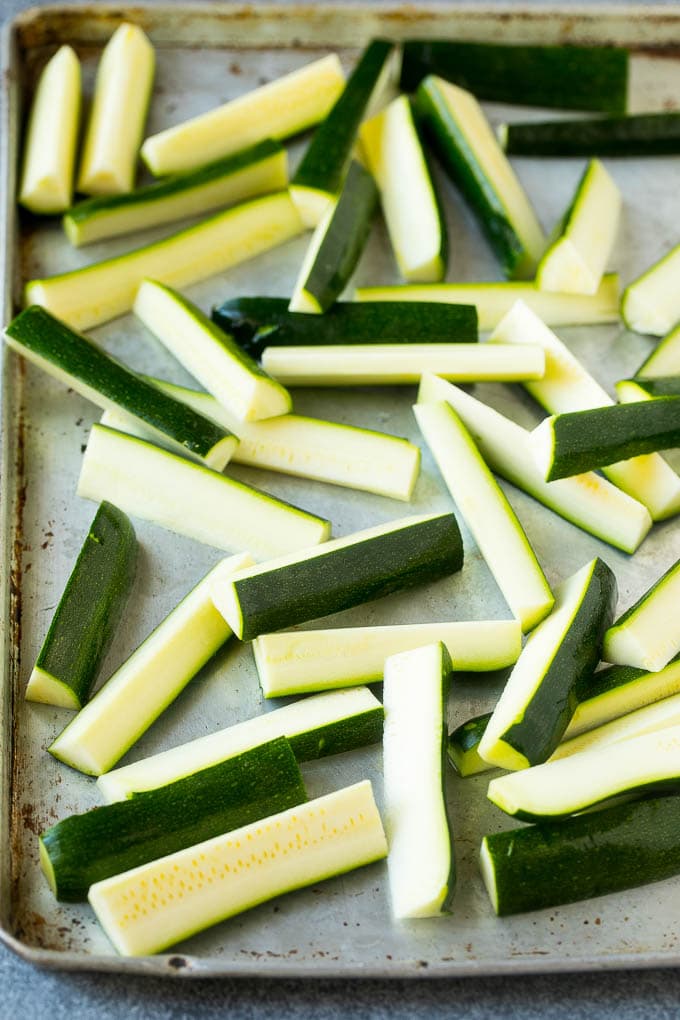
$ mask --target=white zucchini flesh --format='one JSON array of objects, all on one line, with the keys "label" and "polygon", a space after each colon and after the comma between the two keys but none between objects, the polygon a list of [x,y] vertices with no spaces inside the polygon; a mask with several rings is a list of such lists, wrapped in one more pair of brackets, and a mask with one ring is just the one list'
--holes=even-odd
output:
[{"label": "white zucchini flesh", "polygon": [[677,781],[680,776],[680,726],[674,726],[590,751],[583,751],[565,758],[499,777],[489,783],[488,798],[508,814],[528,818],[559,817],[576,813],[620,795],[643,789],[653,784]]},{"label": "white zucchini flesh", "polygon": [[78,178],[78,190],[86,194],[112,194],[128,192],[133,188],[139,148],[141,143],[152,90],[155,67],[154,49],[144,32],[136,25],[124,23],[118,27],[105,47],[98,66],[93,103],[86,131]]},{"label": "white zucchini flesh", "polygon": [[471,304],[476,306],[479,318],[478,327],[480,331],[493,330],[518,299],[522,299],[550,326],[599,324],[619,322],[619,277],[612,273],[604,276],[596,295],[557,294],[538,290],[533,282],[459,283],[421,284],[357,288],[353,299],[360,301],[408,300]]},{"label": "white zucchini flesh", "polygon": [[637,370],[636,375],[643,378],[654,378],[680,374],[680,325],[667,333],[655,347],[649,356]]},{"label": "white zucchini flesh", "polygon": [[680,694],[675,694],[651,705],[647,705],[586,732],[563,741],[551,756],[550,761],[559,760],[584,751],[609,746],[615,743],[680,725]]},{"label": "white zucchini flesh", "polygon": [[625,324],[631,331],[661,337],[668,333],[680,321],[680,245],[677,245],[624,290],[621,303],[621,314]]},{"label": "white zucchini flesh", "polygon": [[545,363],[543,351],[526,346],[523,350],[527,356],[516,356],[520,348],[475,343],[419,344],[393,344],[269,347],[263,351],[262,364],[266,371],[286,385],[309,386],[364,385],[406,385],[418,382],[423,372],[430,371],[449,379],[460,381],[500,380],[515,381],[543,376]]},{"label": "white zucchini flesh", "polygon": [[177,533],[226,551],[247,550],[260,560],[326,541],[330,533],[329,522],[151,444],[100,425],[93,425],[82,464],[77,495],[97,501],[107,499],[131,515],[146,519]]},{"label": "white zucchini flesh", "polygon": [[540,290],[568,293],[596,294],[616,239],[622,203],[621,193],[613,179],[598,159],[592,158],[579,184],[572,206],[567,214],[560,235],[550,246],[543,256],[536,272],[536,284]]},{"label": "white zucchini flesh", "polygon": [[608,629],[605,635],[602,656],[605,661],[617,664],[630,665],[652,671],[658,671],[667,665],[680,650],[680,615],[678,611],[680,596],[680,561],[677,561],[647,592]]},{"label": "white zucchini flesh", "polygon": [[388,657],[436,642],[443,642],[457,671],[491,671],[511,665],[518,659],[521,648],[521,628],[517,620],[490,620],[486,621],[464,621],[286,632],[261,635],[254,640],[253,649],[261,687],[266,698],[346,687],[357,684],[382,680],[385,661]]},{"label": "white zucchini flesh", "polygon": [[[525,303],[518,301],[497,326],[488,341],[509,344],[536,344],[544,350],[546,361],[545,375],[540,381],[529,381],[524,384],[528,392],[551,414],[582,410],[614,404],[613,400],[573,355],[569,349],[540,319]],[[680,512],[680,477],[658,453],[631,458],[603,468],[603,473],[609,480],[648,508],[653,520],[662,520]]]},{"label": "white zucchini flesh", "polygon": [[143,323],[202,385],[239,420],[250,421],[269,418],[287,413],[293,407],[290,395],[280,384],[263,372],[232,338],[225,334],[193,305],[172,290],[153,280],[145,280],[138,289],[133,308],[134,313]]},{"label": "white zucchini flesh", "polygon": [[325,210],[315,226],[308,246],[305,252],[291,296],[289,310],[302,313],[313,314],[322,314],[323,310],[315,297],[307,290],[305,285],[316,262],[321,248],[326,238],[337,209],[339,196],[334,196],[327,200]]},{"label": "white zucchini flesh", "polygon": [[385,110],[363,123],[360,129],[361,146],[369,168],[379,188],[382,206],[393,250],[401,276],[409,282],[438,282],[446,272],[446,261],[442,254],[446,239],[433,183],[415,125],[414,117],[408,97],[400,96],[389,104]]},{"label": "white zucchini flesh", "polygon": [[232,634],[231,630],[211,603],[210,592],[213,581],[230,577],[235,572],[253,562],[247,552],[221,561],[199,582],[116,671],[49,747],[50,754],[85,774],[100,775],[112,767],[178,695],[198,671]]},{"label": "white zucchini flesh", "polygon": [[256,198],[221,212],[204,221],[158,241],[119,256],[50,278],[30,281],[25,288],[26,303],[42,305],[74,329],[86,330],[124,314],[132,308],[138,288],[145,278],[152,278],[168,286],[183,287],[214,275],[287,241],[302,231],[301,220],[287,190]]},{"label": "white zucchini flesh", "polygon": [[369,780],[334,792],[97,883],[90,888],[88,899],[107,935],[120,955],[141,956],[159,951],[191,935],[280,894],[297,889],[384,858],[387,852],[385,836]]},{"label": "white zucchini flesh", "polygon": [[111,771],[99,777],[97,781],[98,790],[106,803],[121,801],[137,793],[158,788],[218,763],[277,737],[293,738],[297,735],[345,721],[352,722],[352,718],[380,707],[380,702],[366,686],[314,695],[262,714]]},{"label": "white zucchini flesh", "polygon": [[19,203],[36,214],[60,213],[68,208],[72,201],[74,170],[81,106],[81,71],[79,61],[71,46],[61,46],[45,67],[40,77],[31,108],[24,148],[22,172],[19,193]]},{"label": "white zucchini flesh", "polygon": [[142,158],[153,174],[157,176],[189,170],[244,148],[267,137],[282,139],[313,126],[326,116],[344,88],[345,82],[340,61],[336,54],[331,54],[203,114],[147,138],[141,148]]},{"label": "white zucchini flesh", "polygon": [[616,547],[630,553],[636,550],[650,530],[652,522],[648,509],[593,471],[547,483],[535,462],[530,432],[470,395],[437,376],[425,373],[418,394],[418,404],[446,400],[458,414],[473,438],[489,468],[571,522]]},{"label": "white zucchini flesh", "polygon": [[469,433],[454,410],[445,402],[415,405],[414,412],[420,429],[431,451],[454,501],[495,579],[512,613],[520,622],[523,632],[529,631],[549,614],[554,604],[554,597],[523,529],[507,499],[480,454]]},{"label": "white zucchini flesh", "polygon": [[398,919],[432,917],[448,912],[455,875],[452,843],[446,806],[443,748],[446,737],[446,699],[451,664],[444,646],[439,642],[393,656],[385,661],[383,697],[385,716],[383,747],[385,822],[388,846],[387,867],[393,914]]}]

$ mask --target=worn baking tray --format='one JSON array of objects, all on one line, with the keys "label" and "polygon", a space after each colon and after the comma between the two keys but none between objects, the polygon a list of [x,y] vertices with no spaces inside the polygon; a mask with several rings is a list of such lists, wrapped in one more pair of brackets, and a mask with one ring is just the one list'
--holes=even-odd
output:
[{"label": "worn baking tray", "polygon": [[[382,863],[269,903],[187,942],[171,953],[142,961],[116,957],[88,908],[56,905],[38,869],[37,834],[55,819],[98,803],[92,780],[63,768],[44,749],[66,721],[66,712],[23,701],[25,680],[95,507],[76,498],[75,485],[88,428],[96,417],[90,404],[2,351],[2,681],[0,879],[2,939],[27,959],[51,967],[191,975],[375,976],[448,975],[644,966],[679,963],[680,878],[632,892],[503,921],[493,917],[475,865],[480,836],[509,824],[485,799],[485,778],[449,782],[460,876],[452,917],[397,925],[391,921]],[[680,11],[669,7],[505,8],[477,4],[406,7],[342,5],[282,6],[97,6],[35,8],[18,17],[5,31],[3,46],[5,109],[3,128],[3,321],[18,307],[24,280],[75,266],[130,245],[126,238],[74,253],[62,239],[59,228],[17,217],[13,200],[22,109],[38,69],[59,43],[73,43],[83,60],[89,88],[98,49],[122,19],[142,24],[158,48],[158,74],[149,128],[156,131],[335,48],[349,66],[361,45],[376,33],[396,38],[412,34],[516,42],[615,43],[633,48],[632,108],[669,110],[680,103]],[[599,553],[618,573],[622,605],[629,604],[680,552],[678,522],[657,526],[633,559],[620,554],[564,522],[509,486],[507,490],[553,583]],[[125,759],[134,759],[264,710],[250,649],[234,645],[208,666]],[[625,214],[615,266],[629,280],[680,238],[680,157],[611,163],[625,197]],[[127,616],[108,658],[105,676],[218,557],[215,551],[140,522],[141,564]],[[507,612],[480,556],[466,534],[466,565],[459,576],[340,615],[338,624],[500,617]],[[410,508],[386,499],[241,468],[228,471],[332,519],[336,535],[411,512],[446,509],[450,504],[430,456],[424,451],[422,475]],[[296,409],[332,419],[373,426],[419,441],[410,410],[414,389],[363,389],[295,393]],[[302,239],[188,291],[203,306],[236,293],[289,294],[306,241]],[[606,385],[636,368],[650,344],[613,326],[561,331]],[[450,279],[495,279],[499,269],[466,209],[443,179],[451,242]],[[547,228],[566,205],[581,170],[582,161],[525,159],[516,164]],[[128,316],[95,331],[97,340],[137,367],[183,381],[175,362]],[[380,751],[374,748],[304,766],[305,778],[313,795],[369,776],[381,801]],[[451,722],[491,705],[502,678],[459,676],[451,701]],[[356,276],[360,283],[396,282],[384,230],[377,226]],[[479,386],[482,396],[525,423],[537,421],[537,410],[517,389]],[[489,106],[493,118],[514,112]]]}]

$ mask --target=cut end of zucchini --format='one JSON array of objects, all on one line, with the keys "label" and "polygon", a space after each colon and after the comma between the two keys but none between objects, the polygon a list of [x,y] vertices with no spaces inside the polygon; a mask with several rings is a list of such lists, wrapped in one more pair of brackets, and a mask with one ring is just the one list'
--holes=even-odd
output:
[{"label": "cut end of zucchini", "polygon": [[239,600],[231,578],[216,581],[211,585],[210,597],[215,607],[225,620],[233,632],[240,640],[243,636],[245,624]]},{"label": "cut end of zucchini", "polygon": [[52,892],[55,897],[57,896],[57,883],[51,859],[48,851],[43,841],[42,836],[39,839],[39,856],[41,868],[44,875],[50,886]]},{"label": "cut end of zucchini", "polygon": [[294,292],[289,305],[289,311],[294,312],[318,315],[323,313],[323,309],[317,299],[308,291],[303,286]]},{"label": "cut end of zucchini", "polygon": [[479,862],[481,876],[483,881],[493,909],[497,916],[499,915],[499,902],[495,871],[492,858],[490,854],[486,835],[482,841]]},{"label": "cut end of zucchini", "polygon": [[536,283],[540,291],[594,295],[599,287],[601,277],[594,274],[591,267],[574,244],[569,238],[563,237],[549,249],[540,262],[536,274]]},{"label": "cut end of zucchini", "polygon": [[69,686],[59,679],[36,666],[31,673],[25,694],[26,700],[34,702],[52,705],[64,708],[77,710],[82,707],[80,700]]},{"label": "cut end of zucchini", "polygon": [[615,383],[615,389],[620,403],[629,403],[653,399],[652,394],[645,388],[644,381],[633,378],[632,379],[620,380]]},{"label": "cut end of zucchini", "polygon": [[337,196],[327,191],[315,188],[299,185],[292,183],[289,189],[292,198],[301,217],[304,227],[308,229],[314,229],[327,213],[330,206]]},{"label": "cut end of zucchini", "polygon": [[555,447],[554,422],[556,416],[549,416],[530,432],[530,443],[535,462],[545,481],[550,481]]}]

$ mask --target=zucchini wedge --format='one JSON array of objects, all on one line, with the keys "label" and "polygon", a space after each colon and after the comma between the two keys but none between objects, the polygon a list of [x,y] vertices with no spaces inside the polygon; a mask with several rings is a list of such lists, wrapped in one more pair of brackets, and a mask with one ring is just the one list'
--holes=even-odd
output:
[{"label": "zucchini wedge", "polygon": [[98,66],[93,100],[84,140],[78,176],[77,190],[86,194],[117,194],[131,191],[134,184],[139,149],[142,139],[153,86],[155,67],[155,51],[147,37],[139,26],[123,22],[115,31],[103,51]]},{"label": "zucchini wedge", "polygon": [[4,334],[7,345],[47,373],[105,410],[122,410],[149,432],[153,442],[161,441],[177,453],[181,453],[220,471],[225,467],[239,442],[231,432],[166,393],[160,391],[88,339],[72,330],[40,306],[32,306],[21,313],[10,323]]},{"label": "zucchini wedge", "polygon": [[619,549],[631,553],[636,550],[650,530],[652,522],[648,509],[594,472],[547,484],[535,461],[531,443],[531,433],[461,389],[432,374],[424,373],[418,395],[418,404],[445,400],[455,410],[472,436],[489,468],[570,522]]},{"label": "zucchini wedge", "polygon": [[454,513],[406,517],[325,542],[322,547],[292,553],[243,570],[213,586],[213,598],[217,608],[239,639],[249,640],[263,634],[331,614],[457,572],[463,566],[463,550],[461,537]]},{"label": "zucchini wedge", "polygon": [[621,193],[613,179],[598,159],[591,159],[581,178],[571,203],[562,220],[555,229],[550,245],[540,261],[536,273],[536,283],[539,289],[554,292],[596,294],[613,248],[618,228],[622,203]]},{"label": "zucchini wedge", "polygon": [[131,311],[138,288],[145,278],[151,278],[169,286],[184,287],[230,268],[291,239],[302,231],[302,223],[287,190],[251,200],[216,214],[202,222],[135,250],[63,274],[27,283],[25,291],[26,304],[40,304],[74,329],[87,330]]},{"label": "zucchini wedge", "polygon": [[621,301],[621,316],[627,328],[635,332],[657,336],[664,336],[680,321],[680,246],[679,244],[624,289]]},{"label": "zucchini wedge", "polygon": [[536,825],[485,836],[482,842],[480,861],[481,872],[493,909],[500,916],[547,908],[633,888],[672,877],[680,872],[680,845],[676,837],[680,824],[680,796],[661,796],[635,803],[626,803],[559,821],[542,821]]},{"label": "zucchini wedge", "polygon": [[396,50],[393,42],[382,39],[372,39],[365,48],[341,93],[328,114],[316,130],[291,181],[291,194],[306,227],[315,227],[326,212],[330,203],[339,194],[357,136],[360,122],[378,106],[389,89],[395,76]]},{"label": "zucchini wedge", "polygon": [[289,743],[285,738],[277,738],[159,789],[140,794],[122,803],[111,804],[65,818],[41,834],[40,854],[42,868],[57,900],[73,902],[85,901],[91,884],[304,802],[307,798],[299,767]]},{"label": "zucchini wedge", "polygon": [[96,513],[53,617],[30,676],[25,695],[27,700],[76,709],[80,709],[87,699],[121,618],[134,580],[137,551],[137,545],[133,527],[124,513],[110,503],[102,502]]},{"label": "zucchini wedge", "polygon": [[[142,956],[160,951],[185,938],[274,897],[382,859],[388,854],[385,836],[370,782],[366,780],[287,810],[92,885],[88,899],[107,935],[121,956]],[[278,852],[282,842],[289,852]]]},{"label": "zucchini wedge", "polygon": [[83,460],[77,490],[79,496],[97,501],[115,499],[125,512],[225,551],[248,550],[257,558],[265,559],[324,541],[330,536],[330,523],[325,520],[203,466],[196,464],[147,442],[96,424],[92,428]]},{"label": "zucchini wedge", "polygon": [[[518,302],[499,324],[490,338],[490,342],[525,344],[537,344],[544,349],[546,360],[546,371],[542,380],[526,382],[524,387],[549,414],[556,414],[612,405],[612,399],[574,356],[566,345],[522,302]],[[653,520],[663,520],[680,512],[680,478],[659,454],[653,453],[606,466],[603,470],[605,477],[648,508]]]},{"label": "zucchini wedge", "polygon": [[144,733],[233,633],[211,603],[210,592],[213,581],[230,575],[253,561],[248,553],[243,553],[219,562],[164,619],[132,654],[112,675],[48,748],[53,757],[86,774],[98,776],[109,770]]},{"label": "zucchini wedge", "polygon": [[680,325],[664,336],[637,370],[636,377],[649,379],[680,374]]},{"label": "zucchini wedge", "polygon": [[240,421],[253,421],[285,414],[293,408],[290,394],[255,363],[231,337],[214,324],[192,303],[170,288],[152,280],[145,280],[138,289],[133,308],[134,313],[142,322],[195,378],[232,414]]},{"label": "zucchini wedge", "polygon": [[141,158],[156,177],[192,170],[243,149],[267,138],[281,140],[313,126],[326,116],[344,88],[345,82],[340,62],[336,54],[329,54],[271,82],[189,120],[147,138],[141,148]]},{"label": "zucchini wedge", "polygon": [[577,157],[603,156],[622,157],[666,155],[680,153],[680,114],[676,112],[620,115],[587,119],[499,124],[497,133],[504,151],[510,155]]},{"label": "zucchini wedge", "polygon": [[449,622],[285,632],[260,635],[253,643],[253,651],[263,693],[265,698],[347,687],[382,680],[386,658],[438,641],[444,644],[457,671],[485,672],[511,666],[518,658],[521,648],[521,630],[517,620],[476,621]]},{"label": "zucchini wedge", "polygon": [[489,721],[479,747],[479,755],[490,764],[505,768],[520,769],[546,761],[562,739],[578,702],[577,690],[584,680],[592,675],[599,660],[603,636],[613,618],[617,595],[616,580],[610,568],[600,558],[596,558],[556,588],[554,611],[531,634],[509,678]]},{"label": "zucchini wedge", "polygon": [[677,606],[680,593],[680,560],[678,560],[621,616],[608,629],[604,638],[603,659],[611,663],[634,666],[651,671],[658,671],[667,665],[680,651],[680,623],[678,619]]},{"label": "zucchini wedge", "polygon": [[406,281],[428,283],[440,281],[446,274],[448,255],[446,224],[434,183],[420,139],[411,102],[406,96],[401,96],[391,102],[387,108],[363,124],[360,130],[362,151],[379,189],[382,207],[392,247],[400,274]]},{"label": "zucchini wedge", "polygon": [[456,878],[450,819],[447,810],[445,786],[446,708],[452,670],[451,660],[444,645],[440,642],[388,657],[384,670],[384,695],[385,727],[383,745],[385,824],[388,846],[387,869],[393,915],[398,919],[431,917],[450,913]]},{"label": "zucchini wedge", "polygon": [[30,111],[23,155],[23,162],[19,190],[19,203],[35,214],[51,214],[63,212],[72,203],[74,170],[81,108],[81,70],[78,58],[71,47],[63,45],[45,65],[40,76]]},{"label": "zucchini wedge", "polygon": [[423,372],[428,371],[448,379],[462,382],[489,380],[518,381],[541,378],[545,370],[545,358],[541,348],[521,347],[458,342],[453,344],[408,343],[335,346],[268,347],[263,351],[262,364],[265,370],[283,384],[293,386],[394,385],[410,385],[418,382]]},{"label": "zucchini wedge", "polygon": [[522,279],[532,278],[546,246],[546,239],[533,209],[513,169],[503,153],[480,105],[473,94],[430,75],[419,85],[415,99],[417,114],[445,168],[470,205],[508,277]]},{"label": "zucchini wedge", "polygon": [[491,711],[467,720],[455,728],[449,735],[447,743],[447,756],[450,764],[461,778],[466,778],[494,768],[479,756],[479,747],[489,721],[491,717]]},{"label": "zucchini wedge", "polygon": [[469,433],[454,410],[446,402],[415,404],[414,411],[419,427],[436,462],[452,497],[498,585],[512,613],[519,621],[523,632],[531,630],[552,611],[555,599],[521,525],[503,492],[486,465]]},{"label": "zucchini wedge", "polygon": [[313,760],[382,741],[384,707],[366,686],[313,695],[201,737],[104,774],[97,781],[98,790],[107,803],[123,800],[144,791],[164,786],[278,737],[287,737],[298,762]]},{"label": "zucchini wedge", "polygon": [[680,375],[673,376],[645,377],[637,376],[633,378],[616,382],[615,387],[620,403],[628,403],[655,399],[659,397],[674,396],[680,396]]},{"label": "zucchini wedge", "polygon": [[377,189],[372,177],[359,163],[353,160],[350,164],[342,189],[337,198],[332,200],[315,230],[304,258],[289,306],[291,312],[321,314],[331,306],[345,288],[357,265],[368,236],[378,197]]},{"label": "zucchini wedge", "polygon": [[232,336],[253,358],[260,358],[265,347],[280,346],[393,343],[475,342],[478,338],[476,308],[472,305],[461,305],[411,301],[396,302],[336,302],[325,312],[322,320],[288,310],[288,299],[257,297],[240,297],[229,300],[211,310],[213,321]]},{"label": "zucchini wedge", "polygon": [[77,247],[203,214],[247,199],[285,188],[288,182],[286,150],[278,143],[267,139],[247,149],[185,174],[171,176],[124,194],[98,196],[79,202],[65,213],[62,224],[69,241]]},{"label": "zucchini wedge", "polygon": [[558,294],[540,291],[533,282],[453,283],[367,287],[357,289],[353,298],[359,302],[419,301],[474,305],[477,310],[479,331],[492,331],[520,298],[549,326],[602,324],[619,322],[619,279],[617,273],[605,274],[596,295]]}]

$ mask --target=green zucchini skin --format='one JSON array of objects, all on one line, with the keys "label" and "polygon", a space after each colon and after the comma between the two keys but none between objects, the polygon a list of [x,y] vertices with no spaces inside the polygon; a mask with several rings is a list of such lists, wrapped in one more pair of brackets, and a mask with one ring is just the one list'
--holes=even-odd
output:
[{"label": "green zucchini skin", "polygon": [[134,795],[128,800],[95,808],[83,814],[66,817],[40,836],[41,853],[49,862],[47,869],[57,900],[77,902],[85,900],[90,886],[96,882],[307,801],[307,795],[296,758],[287,739],[280,737],[166,786]]},{"label": "green zucchini skin", "polygon": [[576,157],[601,156],[618,157],[649,156],[680,153],[680,112],[629,115],[573,120],[503,124],[502,145],[508,155]]},{"label": "green zucchini skin", "polygon": [[680,872],[680,796],[661,796],[635,803],[627,803],[557,821],[546,820],[538,824],[485,836],[482,846],[494,879],[496,913],[501,916],[551,907],[632,888],[668,878]]},{"label": "green zucchini skin", "polygon": [[491,716],[490,711],[469,719],[454,729],[449,735],[446,749],[449,762],[456,772],[463,778],[491,768],[478,754],[478,748]]},{"label": "green zucchini skin", "polygon": [[350,717],[346,720],[321,725],[305,732],[292,735],[287,738],[298,762],[310,761],[378,743],[382,740],[384,724],[384,709],[380,706]]},{"label": "green zucchini skin", "polygon": [[651,398],[667,397],[672,396],[680,396],[680,375],[673,376],[653,377],[649,378],[638,376],[630,380],[624,380],[624,382],[633,382]]},{"label": "green zucchini skin", "polygon": [[120,620],[134,580],[137,555],[137,544],[134,529],[128,517],[116,507],[105,501],[99,506],[65,588],[36,661],[36,668],[63,684],[73,694],[73,708],[80,707],[86,702]]},{"label": "green zucchini skin", "polygon": [[267,346],[334,345],[405,342],[473,342],[478,339],[477,312],[475,305],[461,305],[422,301],[368,302],[335,302],[321,318],[288,311],[288,299],[263,297],[236,297],[212,309],[212,320],[232,336],[253,358],[259,358]]},{"label": "green zucchini skin", "polygon": [[400,86],[403,91],[414,91],[426,75],[435,74],[473,93],[480,99],[524,105],[621,113],[626,112],[629,51],[612,47],[552,46],[512,45],[421,39],[411,39],[404,42]]}]

